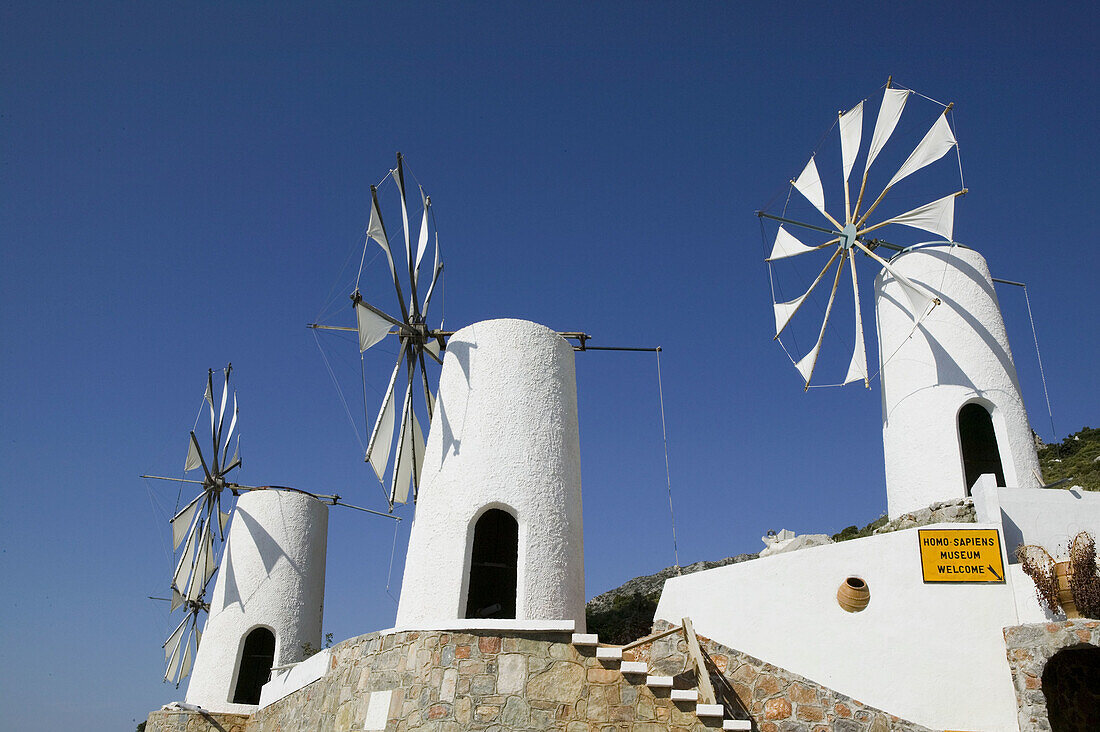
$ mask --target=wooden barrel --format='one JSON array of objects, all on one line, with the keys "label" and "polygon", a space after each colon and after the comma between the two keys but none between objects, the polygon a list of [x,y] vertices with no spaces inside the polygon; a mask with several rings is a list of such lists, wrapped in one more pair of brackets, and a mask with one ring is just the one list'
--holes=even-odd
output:
[{"label": "wooden barrel", "polygon": [[837,593],[837,601],[846,612],[859,612],[867,607],[870,597],[869,589],[864,581],[857,577],[848,577],[841,585]]},{"label": "wooden barrel", "polygon": [[1079,618],[1081,616],[1077,609],[1073,596],[1070,582],[1072,575],[1072,569],[1069,561],[1064,562],[1059,562],[1055,564],[1055,574],[1057,589],[1057,594],[1060,605],[1068,618]]}]

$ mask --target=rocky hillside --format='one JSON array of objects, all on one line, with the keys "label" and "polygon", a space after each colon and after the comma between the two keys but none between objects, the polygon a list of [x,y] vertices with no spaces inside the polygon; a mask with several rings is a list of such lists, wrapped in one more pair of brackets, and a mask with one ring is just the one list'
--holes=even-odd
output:
[{"label": "rocky hillside", "polygon": [[1078,485],[1090,491],[1100,491],[1100,429],[1085,427],[1082,430],[1063,439],[1061,443],[1041,444],[1038,449],[1038,457],[1045,482],[1049,484],[1064,479],[1070,479],[1063,487],[1067,488],[1073,485]]},{"label": "rocky hillside", "polygon": [[682,567],[668,567],[656,573],[631,579],[619,587],[601,594],[591,599],[586,606],[586,621],[589,633],[598,633],[602,642],[621,644],[628,643],[649,633],[657,605],[665,580],[671,577],[728,565],[757,558],[757,554],[747,553],[715,561],[701,561]]}]

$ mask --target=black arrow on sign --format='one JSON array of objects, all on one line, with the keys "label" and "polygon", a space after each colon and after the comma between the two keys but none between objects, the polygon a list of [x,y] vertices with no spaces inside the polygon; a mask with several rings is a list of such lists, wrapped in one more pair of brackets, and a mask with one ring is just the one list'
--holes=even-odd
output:
[{"label": "black arrow on sign", "polygon": [[996,577],[998,581],[1003,581],[1003,579],[996,571],[992,566],[993,565],[987,565],[988,568],[992,574]]}]

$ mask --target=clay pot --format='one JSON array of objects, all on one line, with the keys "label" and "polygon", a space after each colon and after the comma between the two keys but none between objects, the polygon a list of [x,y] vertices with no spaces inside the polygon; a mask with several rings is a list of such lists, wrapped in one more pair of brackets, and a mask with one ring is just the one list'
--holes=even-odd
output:
[{"label": "clay pot", "polygon": [[1070,584],[1072,573],[1070,561],[1056,563],[1054,568],[1056,581],[1058,601],[1062,608],[1068,618],[1081,618],[1074,601]]},{"label": "clay pot", "polygon": [[837,600],[842,609],[848,612],[859,612],[867,607],[870,597],[869,589],[864,581],[857,577],[848,577],[841,585],[837,593]]}]

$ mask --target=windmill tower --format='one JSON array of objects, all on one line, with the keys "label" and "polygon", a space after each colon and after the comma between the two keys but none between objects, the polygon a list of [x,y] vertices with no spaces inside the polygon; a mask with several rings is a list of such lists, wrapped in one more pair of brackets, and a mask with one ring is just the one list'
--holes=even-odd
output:
[{"label": "windmill tower", "polygon": [[966,497],[980,474],[994,474],[1000,486],[1040,488],[1037,456],[993,282],[985,259],[976,251],[960,246],[935,246],[902,253],[891,260],[896,273],[931,290],[942,304],[915,326],[911,302],[899,292],[899,279],[885,269],[876,280],[876,304],[882,372],[883,431],[889,514],[892,518],[935,502]]},{"label": "windmill tower", "polygon": [[[366,446],[365,459],[388,490],[389,505],[417,501],[397,618],[398,625],[419,628],[492,620],[555,620],[584,624],[583,549],[575,367],[572,346],[560,335],[540,325],[520,320],[497,320],[478,323],[453,333],[428,326],[432,296],[441,289],[443,269],[429,196],[420,188],[421,211],[419,233],[414,237],[409,225],[405,161],[399,152],[396,167],[382,182],[392,179],[399,199],[406,257],[397,265],[379,205],[378,186],[371,186],[371,209],[363,260],[372,240],[384,252],[401,315],[392,316],[362,299],[358,278],[352,298],[357,327],[310,325],[321,330],[357,330],[361,354],[392,334],[398,337],[398,356]],[[438,398],[432,396],[426,366],[431,360],[442,364]],[[430,278],[420,279],[420,264],[434,237],[435,259]],[[418,411],[427,416],[431,429],[426,443]]]},{"label": "windmill tower", "polygon": [[[983,257],[953,241],[954,201],[965,192],[960,163],[956,172],[948,153],[958,148],[948,117],[952,107],[886,82],[869,144],[863,146],[864,101],[837,116],[839,147],[837,185],[824,185],[816,151],[790,188],[801,196],[788,198],[780,215],[758,211],[758,216],[779,223],[768,259],[771,266],[776,334],[809,389],[816,373],[830,319],[843,303],[836,296],[846,268],[850,271],[854,338],[849,364],[834,386],[862,381],[869,387],[856,259],[876,263],[875,295],[883,405],[883,428],[889,515],[893,517],[938,501],[963,498],[980,474],[994,473],[999,485],[1038,486],[1037,461],[992,280]],[[791,301],[779,297],[780,269],[815,258],[825,263],[808,288]],[[917,130],[927,130],[915,145],[890,144],[904,113],[908,130],[914,102],[936,110],[930,125],[919,124]],[[800,319],[814,326],[810,340],[791,337],[790,347],[781,340]],[[938,239],[900,245],[914,230],[934,234]],[[930,201],[921,191],[947,186],[948,194]],[[818,285],[831,279],[832,288],[823,304]],[[788,205],[809,203],[802,215],[789,213]],[[898,253],[889,261],[878,254],[883,250]],[[821,159],[828,165],[836,151]]]},{"label": "windmill tower", "polygon": [[185,700],[209,710],[250,713],[259,702],[261,686],[267,682],[272,668],[302,661],[306,645],[321,647],[328,517],[328,506],[312,495],[291,490],[251,490],[238,499],[210,606],[210,610]]},{"label": "windmill tower", "polygon": [[578,633],[584,631],[584,585],[579,436],[573,347],[559,335],[541,325],[519,320],[494,320],[470,325],[451,336],[440,380],[439,397],[427,447],[422,488],[411,533],[397,620],[398,627],[431,628],[485,619],[546,620],[573,620]]}]

